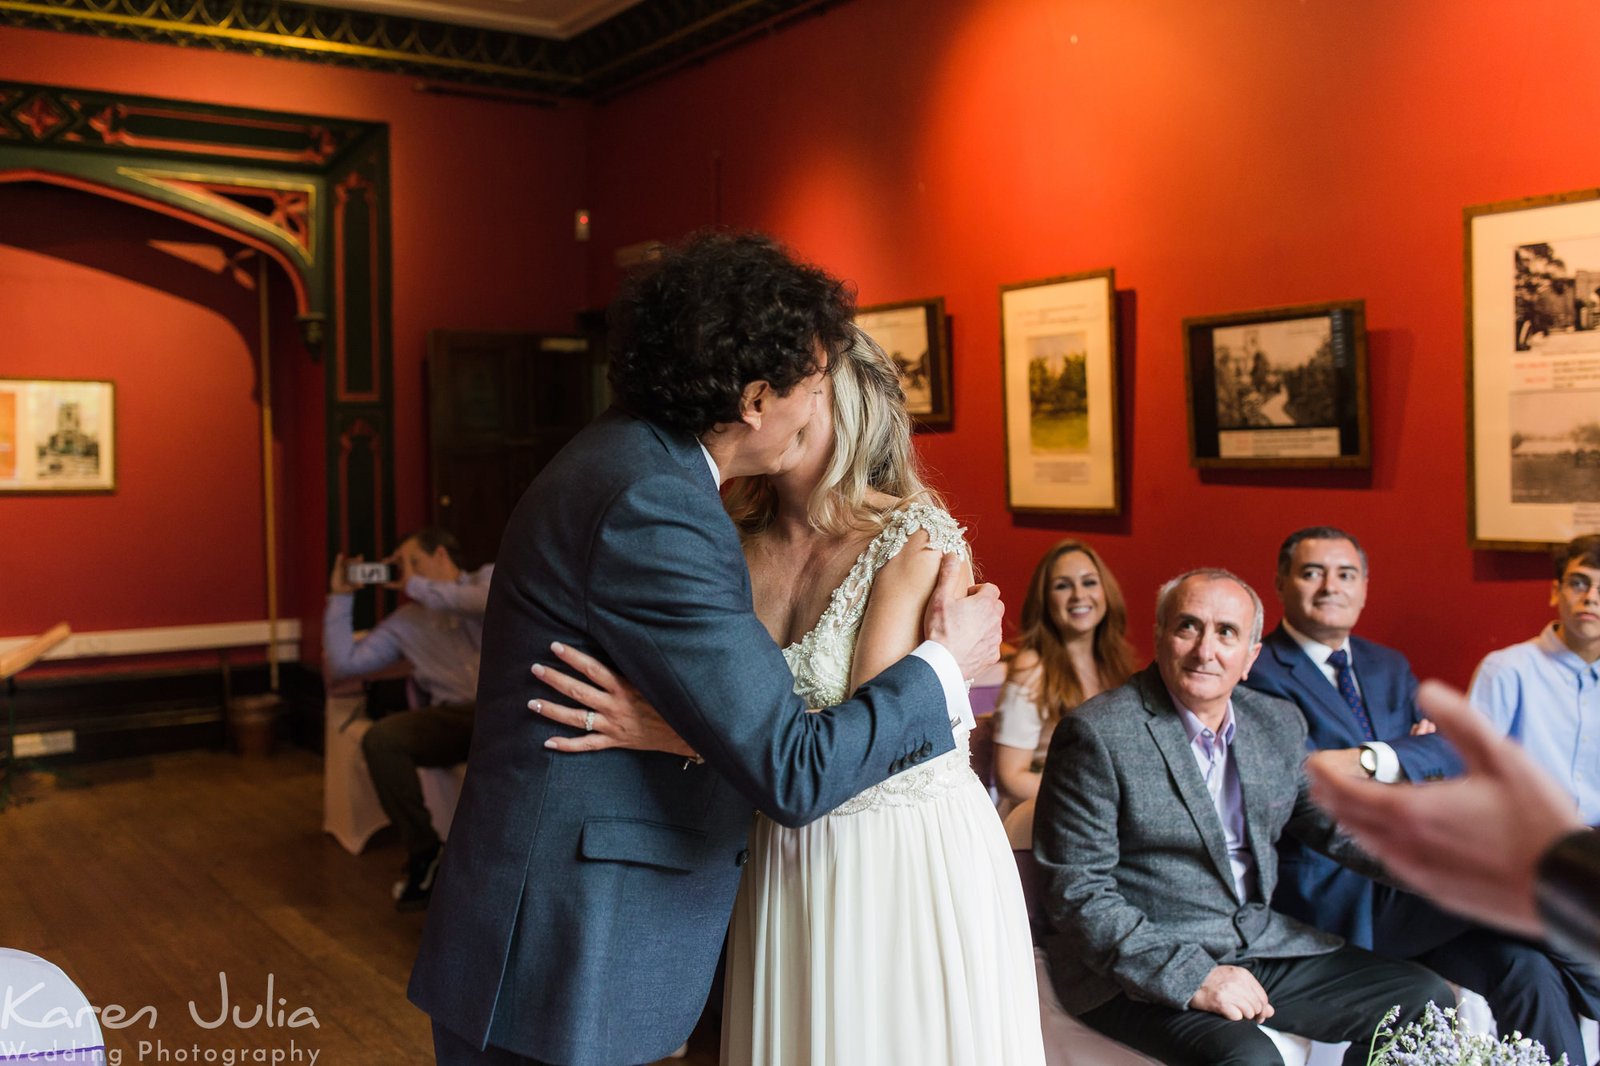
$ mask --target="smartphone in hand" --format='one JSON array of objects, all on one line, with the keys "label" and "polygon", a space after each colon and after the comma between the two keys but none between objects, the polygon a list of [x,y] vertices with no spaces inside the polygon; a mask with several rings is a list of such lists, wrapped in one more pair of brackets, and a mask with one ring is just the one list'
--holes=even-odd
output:
[{"label": "smartphone in hand", "polygon": [[353,562],[346,565],[346,579],[350,585],[361,586],[384,585],[394,581],[396,577],[394,565],[386,562]]}]

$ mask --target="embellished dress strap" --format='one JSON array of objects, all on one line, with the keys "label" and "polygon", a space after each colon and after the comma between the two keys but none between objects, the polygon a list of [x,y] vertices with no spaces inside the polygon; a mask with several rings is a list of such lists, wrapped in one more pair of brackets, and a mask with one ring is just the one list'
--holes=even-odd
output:
[{"label": "embellished dress strap", "polygon": [[924,502],[914,502],[898,509],[887,517],[884,527],[863,551],[835,593],[827,613],[834,615],[833,624],[852,630],[860,622],[865,610],[871,586],[877,572],[904,549],[913,534],[920,530],[927,531],[929,547],[942,553],[955,552],[965,559],[971,558],[964,536],[965,530],[943,509]]},{"label": "embellished dress strap", "polygon": [[783,651],[795,678],[795,691],[813,707],[831,706],[847,698],[850,666],[861,621],[865,612],[875,574],[904,548],[917,529],[927,530],[930,546],[941,551],[955,551],[968,558],[962,528],[943,510],[925,503],[912,503],[888,515],[884,527],[863,550],[840,585],[833,592],[827,607],[811,631]]}]

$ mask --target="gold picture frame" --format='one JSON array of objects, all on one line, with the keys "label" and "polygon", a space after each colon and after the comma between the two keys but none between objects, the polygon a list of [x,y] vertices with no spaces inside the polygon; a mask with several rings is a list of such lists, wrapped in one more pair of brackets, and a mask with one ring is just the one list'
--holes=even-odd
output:
[{"label": "gold picture frame", "polygon": [[1600,189],[1588,189],[1464,208],[1468,537],[1473,549],[1542,551],[1586,533],[1600,532]]},{"label": "gold picture frame", "polygon": [[1119,516],[1122,506],[1121,388],[1117,336],[1114,270],[1110,268],[1000,286],[1000,305],[1008,506],[1015,513]]},{"label": "gold picture frame", "polygon": [[0,378],[0,494],[110,493],[116,490],[115,387],[111,381]]}]

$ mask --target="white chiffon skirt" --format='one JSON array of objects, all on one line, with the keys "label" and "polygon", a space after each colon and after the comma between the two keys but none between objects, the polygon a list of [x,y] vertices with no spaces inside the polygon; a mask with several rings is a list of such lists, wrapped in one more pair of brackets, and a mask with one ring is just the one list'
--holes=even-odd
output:
[{"label": "white chiffon skirt", "polygon": [[1040,1066],[1043,1056],[1033,952],[1016,864],[993,803],[960,748],[872,788],[816,823],[788,830],[757,814],[730,934],[722,1040],[722,1064],[735,1066]]}]

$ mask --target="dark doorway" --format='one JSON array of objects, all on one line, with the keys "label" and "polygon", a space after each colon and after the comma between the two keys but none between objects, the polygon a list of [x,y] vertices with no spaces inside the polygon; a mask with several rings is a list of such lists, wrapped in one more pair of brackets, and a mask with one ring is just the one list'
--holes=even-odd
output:
[{"label": "dark doorway", "polygon": [[597,412],[602,401],[598,364],[588,341],[580,337],[503,332],[433,331],[429,337],[429,385],[433,522],[457,534],[469,567],[494,560],[510,513],[537,473]]}]

